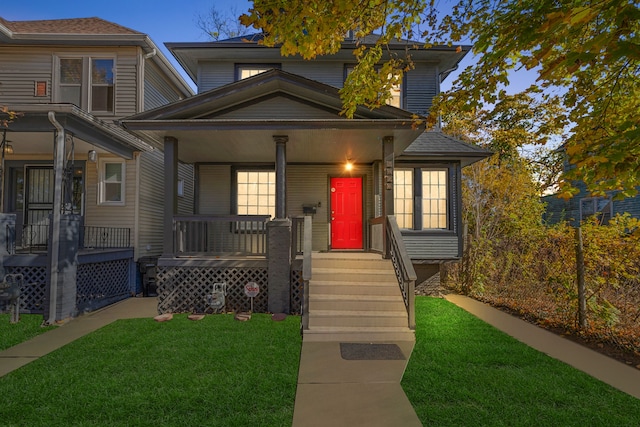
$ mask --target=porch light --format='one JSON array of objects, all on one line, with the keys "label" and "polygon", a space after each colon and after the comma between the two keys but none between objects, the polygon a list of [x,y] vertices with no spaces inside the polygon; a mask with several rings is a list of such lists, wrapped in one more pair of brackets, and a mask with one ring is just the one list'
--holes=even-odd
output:
[{"label": "porch light", "polygon": [[88,160],[95,163],[97,160],[97,154],[95,150],[89,150],[88,153]]},{"label": "porch light", "polygon": [[347,159],[347,161],[345,165],[345,170],[347,171],[351,171],[353,168],[353,163],[351,159]]},{"label": "porch light", "polygon": [[[4,149],[5,154],[13,154],[14,152],[13,146],[7,143]],[[8,140],[7,142],[9,142]]]}]

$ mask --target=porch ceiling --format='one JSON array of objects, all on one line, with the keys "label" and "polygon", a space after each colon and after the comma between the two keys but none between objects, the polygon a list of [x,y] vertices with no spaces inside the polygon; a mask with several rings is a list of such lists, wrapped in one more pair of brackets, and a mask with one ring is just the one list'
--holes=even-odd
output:
[{"label": "porch ceiling", "polygon": [[411,122],[406,120],[341,120],[332,121],[322,120],[261,120],[257,121],[243,120],[210,120],[128,121],[124,123],[129,130],[147,140],[163,141],[165,137],[175,137],[178,142],[178,156],[181,161],[189,163],[208,162],[275,162],[275,145],[273,136],[288,135],[287,150],[287,162],[306,163],[340,163],[349,159],[358,163],[368,163],[382,158],[382,139],[388,136],[394,137],[394,152],[398,156],[424,131],[423,127],[414,128]]},{"label": "porch ceiling", "polygon": [[135,151],[151,151],[153,147],[117,126],[99,119],[70,104],[16,104],[7,106],[10,110],[19,112],[23,114],[8,126],[7,138],[11,140],[16,154],[40,154],[53,152],[53,137],[55,128],[48,118],[49,111],[55,113],[55,118],[68,133],[73,135],[76,143],[76,151],[81,150],[96,149],[115,154],[131,160]]}]

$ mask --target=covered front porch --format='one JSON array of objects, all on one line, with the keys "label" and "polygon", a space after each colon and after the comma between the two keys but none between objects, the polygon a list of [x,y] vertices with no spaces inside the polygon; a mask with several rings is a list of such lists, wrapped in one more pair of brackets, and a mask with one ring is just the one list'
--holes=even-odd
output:
[{"label": "covered front porch", "polygon": [[21,312],[44,314],[45,321],[51,324],[75,316],[80,312],[94,310],[131,295],[136,279],[134,256],[134,233],[125,220],[104,210],[125,203],[117,189],[125,187],[124,166],[118,171],[105,172],[105,165],[123,165],[140,151],[151,150],[150,146],[114,125],[95,118],[71,104],[10,105],[9,109],[22,114],[2,130],[0,146],[1,163],[0,212],[0,273],[16,275],[22,278]]},{"label": "covered front porch", "polygon": [[[160,291],[159,311],[186,311],[209,310],[204,301],[211,300],[215,287],[225,285],[229,295],[242,294],[245,283],[257,283],[264,291],[254,302],[269,312],[298,312],[297,291],[304,283],[303,243],[307,241],[310,251],[385,251],[387,216],[393,213],[393,179],[394,161],[425,128],[409,112],[388,106],[372,111],[361,107],[356,113],[356,118],[349,120],[340,115],[341,103],[337,89],[279,70],[272,70],[161,108],[122,119],[121,124],[131,132],[162,149],[164,153],[164,184],[166,195],[164,207],[163,254],[158,263],[158,283]],[[177,174],[179,162],[194,164],[196,200],[192,216],[177,211],[182,188]],[[309,232],[308,241],[300,237]]]}]

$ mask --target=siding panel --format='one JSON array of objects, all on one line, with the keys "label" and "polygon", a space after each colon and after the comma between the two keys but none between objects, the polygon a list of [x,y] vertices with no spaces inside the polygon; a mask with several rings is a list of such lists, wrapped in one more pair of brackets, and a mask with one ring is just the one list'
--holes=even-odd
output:
[{"label": "siding panel", "polygon": [[230,199],[231,187],[231,166],[227,165],[200,165],[198,168],[198,186],[199,190],[198,199],[197,213],[205,215],[227,215],[231,213]]},{"label": "siding panel", "polygon": [[459,257],[459,240],[457,236],[431,236],[403,235],[403,239],[410,258],[415,259],[429,259],[433,260],[456,259]]}]

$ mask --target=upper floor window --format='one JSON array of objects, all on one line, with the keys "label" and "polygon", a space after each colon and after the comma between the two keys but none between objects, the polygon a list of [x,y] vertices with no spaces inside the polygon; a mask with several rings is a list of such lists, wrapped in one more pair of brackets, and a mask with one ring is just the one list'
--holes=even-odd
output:
[{"label": "upper floor window", "polygon": [[272,69],[279,69],[281,68],[280,64],[236,64],[236,80],[240,80],[257,75],[264,72],[268,71]]},{"label": "upper floor window", "polygon": [[58,57],[57,89],[56,100],[63,103],[72,103],[90,112],[113,113],[115,107],[114,72],[115,60],[111,58],[98,58],[82,56],[78,57]]},{"label": "upper floor window", "polygon": [[[387,105],[399,108],[403,108],[403,97],[402,84],[397,84],[392,86],[390,93],[392,97],[387,101]],[[346,65],[345,68],[345,79],[353,71],[354,67],[353,65]]]},{"label": "upper floor window", "polygon": [[112,205],[125,205],[125,162],[120,160],[114,159],[103,160],[99,162],[99,194],[98,196],[99,204]]},{"label": "upper floor window", "polygon": [[583,221],[592,216],[597,216],[601,224],[607,224],[613,215],[613,204],[611,198],[595,197],[580,198],[579,211],[580,209],[580,220]]},{"label": "upper floor window", "polygon": [[450,202],[448,183],[448,168],[395,168],[394,173],[394,209],[398,226],[403,229],[420,230],[445,230],[450,228],[449,216]]}]

